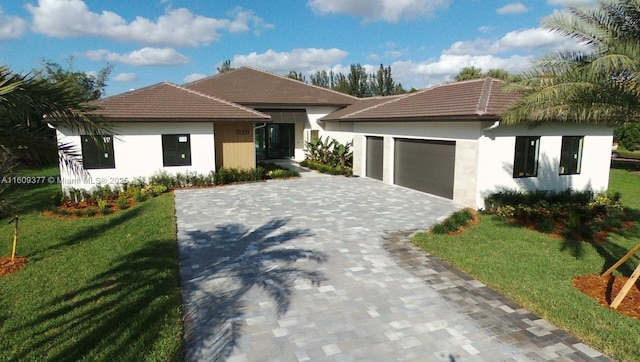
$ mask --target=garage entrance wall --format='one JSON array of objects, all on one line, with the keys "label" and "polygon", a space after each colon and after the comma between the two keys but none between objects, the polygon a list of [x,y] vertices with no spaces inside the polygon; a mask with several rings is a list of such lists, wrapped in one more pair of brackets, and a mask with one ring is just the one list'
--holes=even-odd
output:
[{"label": "garage entrance wall", "polygon": [[448,164],[452,169],[453,177],[449,186],[448,197],[457,203],[466,206],[475,207],[477,191],[478,157],[479,153],[478,139],[481,135],[482,123],[473,121],[457,121],[453,122],[354,122],[353,126],[356,131],[354,137],[354,174],[367,177],[367,163],[372,162],[367,157],[367,137],[383,137],[383,182],[390,184],[396,184],[396,140],[401,139],[412,139],[426,141],[442,141],[455,143],[454,160]]}]

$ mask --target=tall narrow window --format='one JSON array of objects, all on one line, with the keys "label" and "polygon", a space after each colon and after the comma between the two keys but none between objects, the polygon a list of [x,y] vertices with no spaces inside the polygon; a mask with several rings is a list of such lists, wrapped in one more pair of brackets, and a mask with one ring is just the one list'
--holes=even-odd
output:
[{"label": "tall narrow window", "polygon": [[163,166],[191,166],[190,134],[181,134],[179,135],[162,135],[163,161]]},{"label": "tall narrow window", "polygon": [[513,178],[526,177],[536,177],[538,169],[538,160],[540,137],[538,136],[522,136],[516,138],[515,152],[513,174]]},{"label": "tall narrow window", "polygon": [[581,166],[583,143],[584,136],[563,136],[562,139],[561,154],[559,172],[560,175],[580,174],[581,170]]},{"label": "tall narrow window", "polygon": [[114,152],[113,145],[113,135],[107,135],[94,136],[90,135],[81,135],[81,145],[83,165],[84,169],[104,169],[115,168]]}]

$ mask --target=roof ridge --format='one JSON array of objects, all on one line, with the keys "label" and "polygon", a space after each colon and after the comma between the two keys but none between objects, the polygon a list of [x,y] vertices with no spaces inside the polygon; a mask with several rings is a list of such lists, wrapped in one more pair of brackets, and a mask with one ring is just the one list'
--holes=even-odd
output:
[{"label": "roof ridge", "polygon": [[203,97],[223,103],[228,105],[254,114],[260,116],[265,116],[270,119],[271,117],[269,115],[241,105],[236,103],[225,100],[224,99],[212,96],[196,91],[187,88],[179,85],[168,82],[164,82],[180,90],[184,91]]},{"label": "roof ridge", "polygon": [[489,101],[492,89],[493,83],[493,78],[487,76],[483,81],[481,92],[479,96],[477,105],[476,106],[476,113],[479,115],[483,115],[487,113],[488,109]]},{"label": "roof ridge", "polygon": [[[393,97],[393,99],[387,100],[389,101],[379,103],[351,113],[344,115],[339,118],[344,118],[352,116],[378,107],[392,103],[410,96],[411,95],[415,94],[416,92],[410,94],[383,96],[379,98],[389,97]],[[362,101],[366,101],[368,99],[366,98],[359,98],[361,102]]]},{"label": "roof ridge", "polygon": [[149,89],[165,84],[175,85],[174,83],[166,81],[161,81],[163,82],[160,82],[145,86],[141,88],[136,89],[132,89],[121,93],[116,94],[103,98],[97,99],[89,102],[92,103],[99,103],[107,100],[120,98],[125,97],[135,92],[139,92],[144,90]]},{"label": "roof ridge", "polygon": [[294,79],[268,71],[250,66],[243,66],[238,69],[245,68],[250,69],[270,75],[282,78],[288,81],[296,82],[301,84],[319,89],[324,91],[328,91],[336,94],[349,97],[358,100],[362,98],[352,96],[352,95],[340,92],[327,88]]}]

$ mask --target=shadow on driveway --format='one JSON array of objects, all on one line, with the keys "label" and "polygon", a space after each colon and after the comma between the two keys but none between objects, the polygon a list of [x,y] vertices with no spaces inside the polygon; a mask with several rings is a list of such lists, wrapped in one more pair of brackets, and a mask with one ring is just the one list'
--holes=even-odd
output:
[{"label": "shadow on driveway", "polygon": [[183,284],[185,288],[183,295],[186,307],[185,314],[185,338],[188,351],[200,351],[205,353],[201,356],[187,355],[188,360],[204,358],[208,360],[220,360],[230,356],[240,337],[246,307],[245,296],[254,287],[260,288],[273,300],[278,316],[284,315],[288,310],[295,285],[297,280],[306,280],[317,286],[326,278],[320,271],[304,269],[307,261],[322,263],[329,259],[325,253],[312,250],[282,247],[286,243],[301,237],[312,236],[308,229],[284,230],[289,218],[276,218],[253,230],[241,224],[221,224],[211,231],[187,231],[187,239],[192,241],[181,245]]}]

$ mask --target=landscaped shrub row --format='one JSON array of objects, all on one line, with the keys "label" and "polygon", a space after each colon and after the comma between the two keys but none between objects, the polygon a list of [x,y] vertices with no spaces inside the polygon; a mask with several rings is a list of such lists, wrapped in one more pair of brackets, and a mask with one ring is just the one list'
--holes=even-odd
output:
[{"label": "landscaped shrub row", "polygon": [[466,208],[455,212],[450,216],[446,219],[440,223],[433,226],[431,232],[435,234],[451,234],[455,233],[465,227],[469,225],[475,218],[474,211],[468,208]]},{"label": "landscaped shrub row", "polygon": [[93,216],[98,213],[107,214],[117,209],[122,210],[129,208],[132,204],[142,202],[149,198],[157,196],[169,190],[177,188],[214,186],[242,182],[249,182],[263,180],[267,178],[285,178],[299,176],[299,173],[285,169],[274,164],[268,164],[268,170],[261,167],[253,169],[221,168],[216,173],[201,174],[194,172],[171,174],[165,171],[157,172],[147,179],[142,177],[134,178],[130,184],[124,184],[120,187],[112,187],[108,185],[98,185],[90,191],[78,189],[70,189],[66,195],[59,190],[52,198],[52,207],[50,211],[55,214],[65,216]]},{"label": "landscaped shrub row", "polygon": [[353,154],[351,150],[351,143],[342,144],[336,140],[328,137],[324,140],[321,138],[316,138],[309,142],[305,142],[305,152],[307,157],[304,161],[300,163],[301,166],[316,170],[320,172],[336,175],[351,175],[353,164]]},{"label": "landscaped shrub row", "polygon": [[590,191],[583,191],[579,192],[568,190],[562,192],[544,191],[526,192],[508,191],[492,194],[486,199],[487,211],[525,225],[530,226],[541,232],[552,233],[560,231],[566,238],[586,240],[593,240],[600,234],[623,227],[627,219],[625,212],[620,202],[620,194],[609,195]]},{"label": "landscaped shrub row", "polygon": [[353,173],[352,168],[348,167],[343,167],[324,164],[314,161],[307,159],[299,163],[301,166],[309,168],[324,173],[335,175],[350,175]]}]

